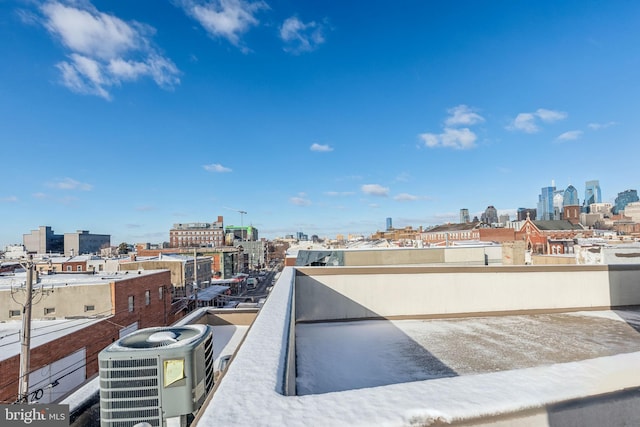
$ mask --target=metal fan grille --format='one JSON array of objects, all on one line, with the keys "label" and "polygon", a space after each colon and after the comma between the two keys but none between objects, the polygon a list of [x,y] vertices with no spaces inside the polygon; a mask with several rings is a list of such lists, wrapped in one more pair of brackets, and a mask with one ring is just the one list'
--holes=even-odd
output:
[{"label": "metal fan grille", "polygon": [[100,401],[101,427],[132,427],[136,424],[146,422],[155,427],[160,427],[161,421],[161,412],[158,393],[158,358],[145,358],[141,359],[117,360],[100,360]]}]

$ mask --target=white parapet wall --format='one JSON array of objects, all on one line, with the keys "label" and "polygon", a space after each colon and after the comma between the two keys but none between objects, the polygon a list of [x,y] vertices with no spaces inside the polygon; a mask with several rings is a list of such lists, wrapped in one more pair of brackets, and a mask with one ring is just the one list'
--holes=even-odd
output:
[{"label": "white parapet wall", "polygon": [[345,267],[340,269],[311,267],[298,269],[295,281],[296,305],[296,321],[346,320],[363,318],[465,315],[484,313],[597,309],[640,304],[640,265],[592,266],[568,266],[441,267]]},{"label": "white parapet wall", "polygon": [[[311,395],[299,396],[287,386],[295,380],[295,330],[294,312],[308,320],[351,319],[361,316],[386,313],[392,316],[409,315],[414,312],[426,313],[425,306],[435,313],[517,310],[570,306],[635,305],[640,299],[640,269],[636,266],[531,266],[525,270],[487,267],[454,272],[437,269],[385,268],[374,274],[370,268],[352,270],[348,268],[286,268],[254,322],[227,373],[194,421],[192,426],[356,426],[383,425],[389,427],[423,426],[546,427],[620,425],[640,425],[640,396],[637,369],[640,363],[640,352],[520,369],[454,377]],[[455,302],[449,302],[437,292],[443,292]],[[536,291],[526,291],[525,286],[534,287]]]}]

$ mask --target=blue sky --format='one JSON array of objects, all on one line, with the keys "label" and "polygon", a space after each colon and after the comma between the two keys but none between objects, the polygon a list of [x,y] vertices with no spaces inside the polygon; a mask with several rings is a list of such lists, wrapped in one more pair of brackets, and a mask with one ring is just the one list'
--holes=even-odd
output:
[{"label": "blue sky", "polygon": [[214,0],[60,1],[24,1],[0,1],[0,134],[3,156],[0,195],[0,246],[22,242],[22,234],[48,224],[59,234],[81,230],[112,235],[112,243],[164,242],[173,223],[214,221],[222,214],[226,225],[254,224],[262,237],[272,238],[299,231],[333,238],[338,233],[370,234],[385,227],[385,218],[392,217],[394,227],[425,226],[458,221],[460,207],[478,216],[489,205],[511,215],[519,207],[536,207],[539,190],[554,181],[559,189],[574,184],[583,200],[585,180],[599,179],[605,201],[613,202],[618,192],[639,187],[637,172],[640,86],[640,3],[632,1],[413,1],[321,2]]}]

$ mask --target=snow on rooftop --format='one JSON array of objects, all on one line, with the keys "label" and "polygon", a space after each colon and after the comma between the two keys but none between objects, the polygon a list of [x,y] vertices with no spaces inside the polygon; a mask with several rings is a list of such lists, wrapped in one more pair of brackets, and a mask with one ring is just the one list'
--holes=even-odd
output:
[{"label": "snow on rooftop", "polygon": [[[45,274],[39,274],[39,281],[36,285],[34,276],[34,282],[33,286],[37,288],[42,287],[59,287],[79,285],[102,284],[108,283],[112,281],[125,280],[140,275],[147,275],[156,273],[163,270],[138,270],[136,271],[123,271],[107,273],[67,273]],[[7,291],[22,286],[26,283],[26,273],[25,271],[9,275],[0,275],[0,291]]]},{"label": "snow on rooftop", "polygon": [[299,395],[323,393],[456,376],[518,369],[584,360],[624,353],[631,353],[640,349],[640,311],[621,311],[574,314],[552,314],[419,320],[384,321],[378,320],[350,322],[299,324],[296,328],[297,391]]},{"label": "snow on rooftop", "polygon": [[[218,367],[220,358],[227,355],[232,355],[241,342],[248,329],[248,326],[240,325],[223,325],[219,326],[213,326],[213,346],[214,370]],[[99,377],[95,377],[59,403],[69,405],[70,412],[82,406],[99,392]]]},{"label": "snow on rooftop", "polygon": [[[95,318],[84,318],[80,319],[50,320],[33,320],[31,323],[31,348],[35,348],[44,344],[90,326],[105,319],[106,318],[93,319]],[[17,320],[16,321],[0,322],[0,360],[5,360],[20,353],[20,335],[22,327],[22,322]]]},{"label": "snow on rooftop", "polygon": [[[410,336],[420,332],[385,321],[380,324],[392,329],[380,337],[369,330],[369,341],[359,336],[363,332],[355,329],[338,336],[332,333],[332,324],[316,325],[322,340],[312,344],[313,348],[299,355],[298,366],[316,362],[317,377],[333,376],[332,385],[320,393],[314,389],[305,395],[288,396],[284,394],[287,363],[287,347],[292,298],[294,268],[285,268],[281,277],[251,328],[233,363],[206,407],[202,409],[195,423],[200,426],[275,425],[298,426],[330,425],[335,426],[388,426],[425,425],[499,414],[506,414],[581,397],[607,393],[638,385],[637,368],[640,364],[637,336],[623,324],[614,325],[608,320],[613,316],[610,312],[601,316],[568,315],[556,320],[561,323],[576,316],[580,321],[603,320],[606,328],[623,328],[626,337],[632,337],[635,341],[621,353],[612,355],[597,352],[584,358],[555,362],[546,359],[542,364],[521,363],[511,366],[507,364],[497,371],[490,366],[475,370],[464,366],[465,359],[447,359],[441,353],[436,357],[446,359],[432,380],[417,376],[415,366],[402,366],[406,352],[418,352],[418,358],[425,358]],[[353,383],[353,375],[346,385],[337,377],[344,372],[360,374],[358,378],[366,378],[369,373],[385,376],[388,384]],[[442,333],[444,329],[459,329],[462,336],[475,328],[472,321],[466,324],[433,322],[432,331]],[[538,346],[554,348],[557,355],[576,342],[555,342],[558,336],[551,334]],[[306,378],[304,371],[299,378],[299,386],[318,385],[320,380]],[[496,345],[503,338],[486,331],[484,335],[489,344]],[[515,340],[508,346],[515,346],[519,355],[532,351]],[[374,371],[368,359],[372,353],[378,367],[391,372]],[[546,324],[543,318],[523,332],[529,333]],[[473,353],[463,341],[453,345],[469,354]],[[311,354],[317,349],[325,351],[317,357]],[[480,328],[487,328],[490,324],[480,322]],[[469,370],[461,376],[457,371]],[[397,382],[402,374],[405,382]],[[347,344],[343,350],[334,348]],[[349,348],[356,354],[348,354]],[[391,346],[400,344],[400,349]]]}]

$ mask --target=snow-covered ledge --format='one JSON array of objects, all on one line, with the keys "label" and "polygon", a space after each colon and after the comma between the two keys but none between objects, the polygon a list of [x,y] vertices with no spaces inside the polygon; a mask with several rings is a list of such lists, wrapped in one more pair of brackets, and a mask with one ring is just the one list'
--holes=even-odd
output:
[{"label": "snow-covered ledge", "polygon": [[[443,424],[465,421],[490,426],[497,417],[510,417],[507,425],[552,425],[547,407],[558,403],[639,387],[640,379],[637,374],[640,363],[640,352],[630,353],[575,362],[523,369],[437,379],[361,389],[302,396],[286,396],[285,388],[288,358],[292,355],[290,329],[292,324],[295,268],[286,268],[248,333],[223,379],[207,404],[200,412],[193,425],[206,426],[373,426],[397,426]],[[605,404],[597,411],[603,416],[610,416],[612,421],[621,416],[613,407]],[[584,412],[573,417],[584,417],[591,416]],[[574,425],[592,425],[578,422]],[[636,401],[632,406],[640,408]]]}]

